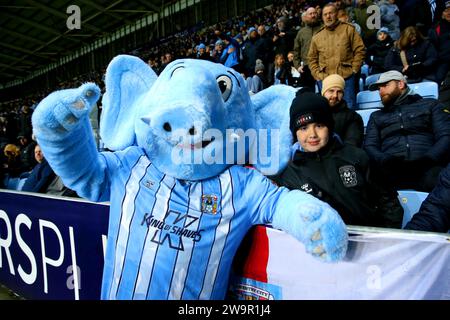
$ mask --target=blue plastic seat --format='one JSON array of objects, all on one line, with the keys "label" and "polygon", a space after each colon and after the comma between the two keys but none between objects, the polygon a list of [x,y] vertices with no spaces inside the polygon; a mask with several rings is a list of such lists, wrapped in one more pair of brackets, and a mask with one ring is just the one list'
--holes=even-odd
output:
[{"label": "blue plastic seat", "polygon": [[438,84],[435,82],[429,81],[425,81],[423,82],[411,84],[409,85],[412,90],[416,93],[420,95],[424,98],[431,98],[438,99],[439,93]]},{"label": "blue plastic seat", "polygon": [[359,91],[363,91],[364,89],[364,82],[362,78],[359,78]]},{"label": "blue plastic seat", "polygon": [[363,66],[362,64],[361,71],[361,75],[365,75],[365,78],[369,77],[369,69],[370,71],[369,65],[365,64]]},{"label": "blue plastic seat", "polygon": [[404,210],[403,220],[402,224],[402,228],[404,228],[406,224],[410,221],[414,214],[418,212],[422,203],[428,195],[429,193],[412,190],[398,190],[398,198]]},{"label": "blue plastic seat", "polygon": [[382,73],[376,73],[378,74],[373,74],[366,77],[365,82],[365,87],[368,88],[370,84],[371,84],[377,81],[379,78],[381,74]]},{"label": "blue plastic seat", "polygon": [[378,91],[369,91],[365,90],[367,91],[362,91],[357,94],[356,101],[357,109],[366,109],[381,108],[381,98]]},{"label": "blue plastic seat", "polygon": [[379,110],[380,109],[374,108],[370,109],[355,110],[362,118],[364,125],[364,133],[366,130],[366,128],[372,112]]}]

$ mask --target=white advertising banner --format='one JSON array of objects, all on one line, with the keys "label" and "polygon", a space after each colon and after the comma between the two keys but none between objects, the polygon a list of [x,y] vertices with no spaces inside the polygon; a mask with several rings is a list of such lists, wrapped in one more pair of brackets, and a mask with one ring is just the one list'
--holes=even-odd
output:
[{"label": "white advertising banner", "polygon": [[308,299],[328,300],[333,299],[377,299],[381,300],[404,299],[439,299],[450,300],[450,235],[431,233],[372,228],[349,227],[350,236],[349,249],[344,261],[334,264],[320,262],[305,252],[303,245],[292,237],[280,231],[259,226],[252,237],[251,247],[243,268],[231,287],[232,295],[240,299],[285,299],[289,300]]}]

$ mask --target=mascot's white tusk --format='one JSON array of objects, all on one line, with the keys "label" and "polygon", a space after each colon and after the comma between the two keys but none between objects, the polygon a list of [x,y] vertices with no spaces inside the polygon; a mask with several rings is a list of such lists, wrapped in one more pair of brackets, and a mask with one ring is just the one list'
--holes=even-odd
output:
[{"label": "mascot's white tusk", "polygon": [[150,125],[151,119],[150,117],[142,117],[141,120],[148,125]]}]

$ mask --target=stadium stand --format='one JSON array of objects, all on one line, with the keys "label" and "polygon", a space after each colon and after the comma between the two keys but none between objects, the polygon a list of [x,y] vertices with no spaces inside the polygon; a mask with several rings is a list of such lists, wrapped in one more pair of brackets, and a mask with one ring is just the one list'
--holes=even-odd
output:
[{"label": "stadium stand", "polygon": [[378,91],[371,91],[365,90],[367,91],[362,91],[357,94],[356,102],[357,106],[357,109],[366,109],[381,108],[381,99]]}]

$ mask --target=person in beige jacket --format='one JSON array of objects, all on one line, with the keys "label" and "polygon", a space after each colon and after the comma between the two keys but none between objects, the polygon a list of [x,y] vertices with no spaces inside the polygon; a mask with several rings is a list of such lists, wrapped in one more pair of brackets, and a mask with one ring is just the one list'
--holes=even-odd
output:
[{"label": "person in beige jacket", "polygon": [[318,81],[319,89],[321,89],[321,81],[331,74],[338,74],[345,79],[345,89],[344,96],[350,109],[355,108],[356,92],[355,87],[356,83],[355,74],[359,74],[362,65],[365,57],[365,47],[362,39],[351,24],[339,21],[337,17],[337,9],[335,5],[331,3],[324,6],[322,13],[322,18],[325,25],[313,36],[308,54],[309,66],[313,77]]}]

